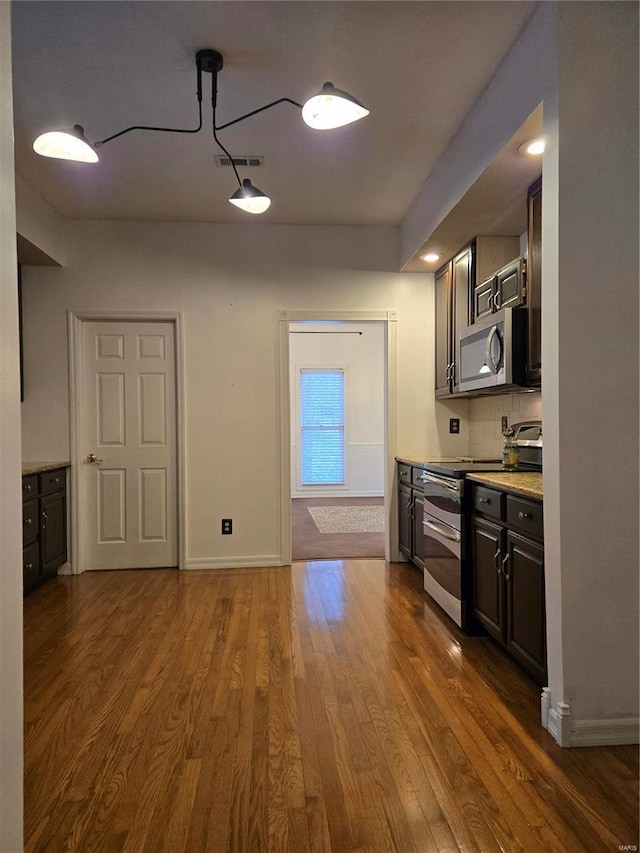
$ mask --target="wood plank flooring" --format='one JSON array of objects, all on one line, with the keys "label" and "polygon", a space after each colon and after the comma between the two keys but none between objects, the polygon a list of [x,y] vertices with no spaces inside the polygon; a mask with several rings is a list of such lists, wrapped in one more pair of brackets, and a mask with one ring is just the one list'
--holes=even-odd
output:
[{"label": "wood plank flooring", "polygon": [[636,747],[561,750],[539,726],[539,691],[485,638],[464,636],[423,594],[420,573],[407,564],[390,565],[379,559],[298,563],[289,568],[177,573],[169,570],[94,573],[52,580],[25,600],[25,833],[26,851],[130,851],[136,853],[363,851],[505,851],[511,853],[610,851],[638,843],[638,751]]}]

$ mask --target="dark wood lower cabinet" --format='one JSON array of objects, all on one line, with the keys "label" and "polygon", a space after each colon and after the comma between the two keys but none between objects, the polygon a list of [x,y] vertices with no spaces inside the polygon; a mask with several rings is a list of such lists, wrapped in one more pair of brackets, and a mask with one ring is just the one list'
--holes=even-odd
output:
[{"label": "dark wood lower cabinet", "polygon": [[472,522],[472,542],[474,587],[473,613],[489,634],[499,640],[503,639],[504,609],[503,580],[500,561],[501,545],[503,530],[500,526],[484,519],[473,517]]},{"label": "dark wood lower cabinet", "polygon": [[[487,513],[494,507],[499,507],[500,521],[490,519],[475,511],[471,518],[472,585],[472,610],[477,623],[491,636],[502,644],[510,655],[539,685],[544,686],[547,680],[544,551],[542,539],[542,503],[508,495],[505,503],[500,500],[500,493],[480,486],[474,488],[471,501],[474,508],[485,504]],[[473,497],[481,492],[484,503]]]},{"label": "dark wood lower cabinet", "polygon": [[25,594],[31,591],[48,579],[55,576],[59,567],[67,561],[67,513],[66,490],[66,468],[60,468],[23,477],[23,586]]},{"label": "dark wood lower cabinet", "polygon": [[423,469],[403,463],[398,463],[398,526],[399,550],[420,568],[424,569],[424,541],[423,526],[424,490],[421,478],[423,473]]},{"label": "dark wood lower cabinet", "polygon": [[506,556],[505,571],[507,601],[506,608],[507,615],[505,640],[508,651],[539,684],[546,684],[546,622],[545,617],[544,550],[542,545],[508,530],[506,534]]}]

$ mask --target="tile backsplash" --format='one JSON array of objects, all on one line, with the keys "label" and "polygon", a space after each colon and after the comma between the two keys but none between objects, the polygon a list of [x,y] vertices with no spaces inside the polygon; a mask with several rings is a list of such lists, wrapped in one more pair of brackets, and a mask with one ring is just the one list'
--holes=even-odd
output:
[{"label": "tile backsplash", "polygon": [[470,400],[469,417],[469,447],[471,456],[501,456],[503,440],[501,429],[501,418],[506,415],[510,424],[528,420],[542,420],[542,404],[541,391],[517,394],[507,394],[498,396],[474,398]]}]

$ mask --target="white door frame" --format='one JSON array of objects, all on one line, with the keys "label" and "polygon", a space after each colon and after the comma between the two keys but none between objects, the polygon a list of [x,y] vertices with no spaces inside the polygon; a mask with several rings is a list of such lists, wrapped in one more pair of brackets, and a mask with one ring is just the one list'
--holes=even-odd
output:
[{"label": "white door frame", "polygon": [[156,312],[104,312],[96,311],[76,312],[68,311],[68,321],[70,416],[71,490],[70,511],[71,574],[80,574],[86,570],[86,556],[83,549],[84,518],[79,506],[80,474],[84,460],[84,448],[80,447],[81,423],[82,339],[83,324],[90,322],[165,322],[173,324],[175,335],[176,404],[176,443],[177,461],[176,477],[178,556],[178,569],[186,568],[185,456],[184,391],[183,312],[170,313]]},{"label": "white door frame", "polygon": [[384,442],[385,473],[384,482],[385,543],[385,559],[394,563],[400,560],[397,542],[397,496],[395,492],[395,459],[397,448],[397,313],[393,310],[330,311],[324,310],[279,310],[278,316],[279,406],[279,444],[280,540],[280,549],[283,565],[291,564],[292,548],[291,498],[291,427],[289,341],[289,326],[291,322],[322,320],[354,322],[378,321],[384,323],[385,333],[384,420],[385,427]]}]

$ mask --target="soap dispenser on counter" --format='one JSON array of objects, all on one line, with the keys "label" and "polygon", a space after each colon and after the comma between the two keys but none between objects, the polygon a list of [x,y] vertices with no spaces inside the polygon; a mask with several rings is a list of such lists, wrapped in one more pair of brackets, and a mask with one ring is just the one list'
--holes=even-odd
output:
[{"label": "soap dispenser on counter", "polygon": [[519,448],[515,438],[515,430],[511,427],[507,427],[503,432],[504,440],[502,459],[503,468],[506,470],[513,470],[518,467],[519,459]]}]

